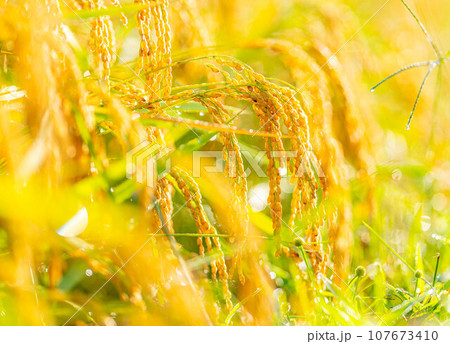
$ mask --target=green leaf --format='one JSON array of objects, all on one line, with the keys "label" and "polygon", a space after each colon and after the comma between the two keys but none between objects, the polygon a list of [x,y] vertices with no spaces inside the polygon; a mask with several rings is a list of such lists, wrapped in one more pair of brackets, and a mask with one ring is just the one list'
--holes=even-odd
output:
[{"label": "green leaf", "polygon": [[73,289],[85,276],[86,269],[88,269],[88,265],[82,260],[75,260],[71,265],[63,277],[61,279],[58,288],[63,291],[67,292]]},{"label": "green leaf", "polygon": [[242,306],[252,297],[253,297],[258,294],[261,290],[263,288],[257,288],[253,293],[249,295],[241,301],[236,304],[227,316],[225,320],[225,323],[227,326],[230,325],[231,320],[232,318],[239,309]]}]

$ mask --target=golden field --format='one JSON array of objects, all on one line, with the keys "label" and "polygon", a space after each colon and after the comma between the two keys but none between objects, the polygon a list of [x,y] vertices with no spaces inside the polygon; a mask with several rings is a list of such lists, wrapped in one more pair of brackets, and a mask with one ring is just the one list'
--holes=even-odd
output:
[{"label": "golden field", "polygon": [[449,289],[450,155],[448,142],[449,114],[450,2],[443,0],[322,1],[304,0],[172,0],[0,0],[0,325],[449,325]]}]

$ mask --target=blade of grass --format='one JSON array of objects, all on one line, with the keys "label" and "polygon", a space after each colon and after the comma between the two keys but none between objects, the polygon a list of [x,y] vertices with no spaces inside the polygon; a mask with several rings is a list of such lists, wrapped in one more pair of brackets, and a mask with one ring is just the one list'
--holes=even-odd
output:
[{"label": "blade of grass", "polygon": [[440,253],[437,254],[435,270],[432,284],[433,288],[434,288],[436,283],[438,271],[440,259]]},{"label": "blade of grass", "polygon": [[382,243],[398,258],[402,261],[409,270],[413,273],[415,272],[414,268],[402,257],[380,236],[374,229],[365,222],[363,221],[364,226],[366,226]]},{"label": "blade of grass", "polygon": [[232,318],[234,316],[241,306],[242,306],[252,297],[253,297],[259,293],[262,289],[263,288],[257,288],[253,293],[249,295],[241,301],[239,302],[235,305],[227,316],[225,320],[225,325],[229,326]]}]

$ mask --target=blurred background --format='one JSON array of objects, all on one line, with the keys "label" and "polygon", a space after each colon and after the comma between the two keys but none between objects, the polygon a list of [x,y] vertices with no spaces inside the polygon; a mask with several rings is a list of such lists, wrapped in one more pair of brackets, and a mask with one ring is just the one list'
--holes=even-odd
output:
[{"label": "blurred background", "polygon": [[[276,325],[448,324],[450,190],[449,98],[450,3],[444,0],[410,1],[406,2],[422,23],[441,55],[437,55],[417,21],[400,0],[381,1],[233,0],[175,0],[168,2],[173,80],[172,95],[200,84],[221,82],[199,56],[231,56],[279,86],[292,85],[312,113],[311,130],[318,138],[319,162],[327,166],[326,137],[338,148],[329,157],[339,176],[330,192],[330,204],[346,204],[337,217],[346,219],[335,236],[342,239],[342,248],[327,252],[328,229],[321,234],[330,263],[321,287],[314,286],[306,262],[277,255],[268,203],[269,181],[252,175],[248,177],[249,246],[243,259],[245,282],[228,270],[233,307],[226,308],[226,292],[221,282],[214,282],[207,266],[221,253],[214,250],[202,258],[197,246],[196,225],[180,191],[173,194],[173,225],[175,233],[184,234],[169,241],[163,233],[149,236],[157,227],[148,212],[152,205],[143,199],[149,190],[125,178],[124,151],[120,135],[133,142],[134,126],[122,118],[133,118],[138,108],[129,98],[146,99],[143,85],[135,76],[139,58],[140,39],[136,14],[139,8],[130,1],[120,1],[123,8],[117,11],[115,1],[107,1],[94,15],[79,1],[59,1],[59,9],[51,7],[45,17],[32,17],[33,7],[26,1],[4,1],[0,10],[0,325],[204,325],[208,324]],[[236,251],[230,239],[228,204],[232,191],[225,177],[212,175],[195,179],[201,193],[206,216],[219,233],[226,264],[230,270]],[[89,44],[92,19],[108,15],[113,26],[116,56],[112,58],[108,92]],[[149,124],[163,129],[166,141],[180,151],[194,139],[188,128],[161,120]],[[232,124],[238,128],[257,130],[261,122],[241,101],[229,98],[223,101],[231,110],[243,110]],[[428,67],[411,68],[388,80],[371,92],[371,88],[394,72],[413,63],[440,59],[423,86],[409,131],[406,126]],[[185,120],[209,120],[204,108],[187,105],[176,109]],[[264,138],[238,134],[240,147],[255,152],[264,150]],[[47,39],[44,22],[63,24],[64,40]],[[280,196],[284,209],[290,209],[292,186],[283,178]],[[55,233],[75,215],[67,231],[81,231],[69,239]],[[222,150],[219,138],[213,137],[201,149]],[[45,110],[58,103],[59,115],[49,120]],[[188,154],[177,156],[177,164],[190,169]],[[128,25],[120,23],[121,12],[128,18]],[[365,272],[359,277],[354,270],[361,265]],[[331,115],[330,127],[320,126]],[[430,288],[436,292],[431,296],[424,295]],[[283,213],[283,220],[289,221],[289,212]],[[213,131],[197,129],[200,135]],[[291,233],[285,239],[294,242]]]}]

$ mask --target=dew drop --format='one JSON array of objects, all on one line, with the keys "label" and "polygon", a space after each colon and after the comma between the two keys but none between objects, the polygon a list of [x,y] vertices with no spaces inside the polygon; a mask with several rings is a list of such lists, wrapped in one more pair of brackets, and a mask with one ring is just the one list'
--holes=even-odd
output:
[{"label": "dew drop", "polygon": [[422,216],[421,219],[421,225],[422,231],[426,232],[427,231],[431,228],[431,220],[429,216]]},{"label": "dew drop", "polygon": [[117,324],[113,318],[111,317],[107,317],[104,321],[106,326],[116,326]]},{"label": "dew drop", "polygon": [[277,278],[275,281],[276,286],[278,287],[282,287],[284,286],[284,282],[281,278]]},{"label": "dew drop", "polygon": [[97,168],[96,168],[94,163],[91,163],[90,170],[91,173],[93,174],[97,174],[98,172]]},{"label": "dew drop", "polygon": [[441,211],[445,209],[447,203],[447,199],[445,195],[441,193],[437,193],[439,194],[436,194],[432,197],[431,204],[434,209],[438,211]]},{"label": "dew drop", "polygon": [[85,207],[83,207],[70,219],[62,226],[57,230],[57,234],[64,237],[75,237],[81,234],[86,228],[88,224],[88,215],[87,211]]},{"label": "dew drop", "polygon": [[395,169],[392,173],[392,179],[397,181],[401,179],[402,177],[402,173],[399,169]]}]

